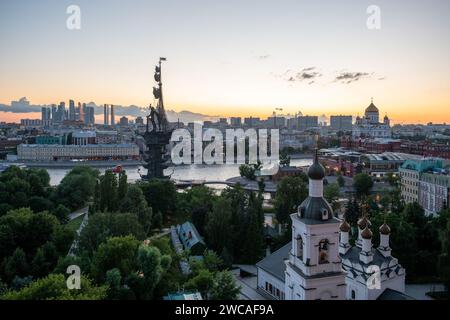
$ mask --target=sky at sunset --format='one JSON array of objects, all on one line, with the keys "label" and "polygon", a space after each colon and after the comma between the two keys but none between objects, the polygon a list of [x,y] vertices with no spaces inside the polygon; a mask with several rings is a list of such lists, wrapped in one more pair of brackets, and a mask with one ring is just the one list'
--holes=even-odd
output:
[{"label": "sky at sunset", "polygon": [[[0,0],[0,103],[7,104],[24,96],[33,104],[49,104],[71,99],[75,101],[146,106],[153,101],[152,93],[154,65],[160,56],[168,57],[162,68],[166,109],[185,110],[211,115],[268,117],[277,108],[283,108],[283,113],[324,114],[362,114],[373,98],[383,117],[386,112],[396,123],[450,122],[450,1],[446,0],[366,0],[318,1],[282,0],[278,1],[250,0],[246,1],[182,0],[88,0]],[[73,3],[81,8],[81,30],[68,30],[66,8]],[[381,30],[371,30],[366,27],[368,5],[378,5],[381,10]],[[0,120],[7,120],[16,115],[1,113]]]}]

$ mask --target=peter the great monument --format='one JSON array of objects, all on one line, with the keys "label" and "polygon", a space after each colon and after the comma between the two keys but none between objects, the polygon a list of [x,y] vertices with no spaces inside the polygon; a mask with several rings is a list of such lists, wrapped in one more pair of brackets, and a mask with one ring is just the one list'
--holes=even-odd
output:
[{"label": "peter the great monument", "polygon": [[165,165],[169,158],[166,147],[169,143],[172,131],[169,127],[169,125],[164,108],[162,87],[161,66],[162,61],[166,61],[166,58],[160,58],[159,63],[155,68],[154,78],[157,83],[157,87],[153,87],[153,94],[157,102],[156,108],[151,105],[149,106],[150,112],[147,118],[146,132],[143,135],[147,149],[144,153],[144,166],[147,170],[147,174],[141,176],[143,180],[148,180],[153,178],[162,179],[168,178],[162,172],[169,166]]}]

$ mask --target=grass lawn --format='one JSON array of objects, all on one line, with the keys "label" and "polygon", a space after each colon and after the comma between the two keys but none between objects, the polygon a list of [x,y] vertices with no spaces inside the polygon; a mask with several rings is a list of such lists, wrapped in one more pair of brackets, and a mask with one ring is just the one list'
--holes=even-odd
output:
[{"label": "grass lawn", "polygon": [[72,220],[67,223],[67,227],[71,230],[75,232],[77,231],[81,224],[84,218],[84,215],[82,215]]}]

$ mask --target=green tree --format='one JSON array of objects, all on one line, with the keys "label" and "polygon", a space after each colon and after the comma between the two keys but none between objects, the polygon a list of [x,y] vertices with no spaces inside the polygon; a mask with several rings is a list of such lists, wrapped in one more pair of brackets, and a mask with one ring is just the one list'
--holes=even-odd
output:
[{"label": "green tree", "polygon": [[169,180],[163,180],[153,179],[147,182],[142,182],[138,184],[142,190],[149,206],[152,208],[153,212],[161,212],[165,220],[168,215],[172,215],[176,211],[177,199],[178,199],[177,190],[173,182]]},{"label": "green tree", "polygon": [[122,278],[120,272],[117,268],[114,268],[106,272],[106,281],[105,281],[108,286],[107,295],[108,295],[108,299],[116,299],[120,298],[121,292],[121,284]]},{"label": "green tree", "polygon": [[48,173],[42,169],[22,169],[13,165],[0,174],[0,202],[1,206],[0,210],[0,214],[4,214],[11,209],[30,206],[36,211],[43,211],[48,210],[52,207],[52,203],[47,199],[50,188],[49,183],[50,179]]},{"label": "green tree", "polygon": [[262,206],[262,200],[258,197],[252,192],[249,197],[249,202],[247,212],[247,216],[248,220],[247,227],[245,230],[245,235],[243,240],[241,244],[242,250],[241,262],[250,264],[255,263],[262,258],[264,252],[263,229]]},{"label": "green tree", "polygon": [[303,201],[307,197],[308,193],[307,187],[301,177],[283,177],[277,187],[275,198],[275,208],[277,219],[280,223],[289,223],[289,215],[296,212],[297,208]]},{"label": "green tree", "polygon": [[171,264],[171,259],[170,255],[162,255],[158,248],[151,246],[141,245],[138,250],[138,261],[140,269],[143,273],[144,279],[145,291],[141,293],[140,299],[149,299],[153,298],[154,289],[158,284],[161,280],[163,275],[169,268]]},{"label": "green tree", "polygon": [[211,300],[237,300],[240,292],[240,287],[236,285],[235,280],[231,272],[227,271],[217,273],[214,279],[214,283],[213,287],[211,291]]},{"label": "green tree", "polygon": [[128,189],[126,195],[123,199],[120,208],[121,212],[126,212],[135,213],[137,216],[139,221],[144,229],[146,233],[148,233],[152,224],[152,208],[149,207],[142,191],[142,189],[135,185],[131,185]]},{"label": "green tree", "polygon": [[10,256],[16,248],[22,248],[27,255],[34,255],[37,249],[45,243],[53,238],[55,232],[59,226],[58,220],[52,215],[45,212],[35,214],[29,208],[23,208],[10,211],[5,215],[0,218],[0,257]]},{"label": "green tree", "polygon": [[364,173],[360,173],[356,175],[355,175],[353,179],[353,183],[356,191],[357,196],[361,197],[364,196],[368,196],[373,186],[373,182],[371,177],[368,175]]},{"label": "green tree", "polygon": [[46,198],[39,196],[34,196],[28,199],[28,207],[29,207],[35,212],[40,212],[47,211],[51,210],[53,206],[53,202]]},{"label": "green tree", "polygon": [[335,211],[337,208],[338,203],[337,202],[339,198],[340,194],[340,189],[338,183],[333,183],[326,185],[324,188],[324,197],[332,206]]},{"label": "green tree", "polygon": [[61,223],[65,223],[67,222],[69,217],[70,211],[67,207],[61,204],[60,203],[52,213],[54,215],[55,215],[60,222]]},{"label": "green tree", "polygon": [[35,281],[26,287],[18,291],[10,291],[1,296],[0,299],[7,300],[100,300],[105,298],[107,287],[105,286],[97,287],[93,285],[89,279],[83,276],[81,278],[81,286],[80,290],[68,290],[65,277],[61,274],[51,274],[44,278]]},{"label": "green tree", "polygon": [[85,251],[90,257],[100,244],[106,241],[108,237],[119,237],[131,235],[139,240],[143,240],[145,237],[145,233],[135,214],[129,213],[117,213],[113,214],[109,213],[97,213],[89,218],[89,222],[82,231],[79,238],[79,252]]},{"label": "green tree", "polygon": [[444,284],[448,293],[450,289],[450,219],[444,226],[444,227],[440,232],[439,236],[442,244],[442,249],[440,254],[439,254],[437,267],[439,276],[441,280]]},{"label": "green tree", "polygon": [[98,170],[93,169],[90,167],[79,166],[72,169],[63,179],[56,189],[55,201],[56,201],[64,205],[71,210],[76,210],[85,206],[88,201],[90,201],[94,193],[96,181],[99,173]]},{"label": "green tree", "polygon": [[119,174],[118,183],[118,199],[123,199],[127,193],[128,186],[127,179],[127,175],[125,171],[121,171]]},{"label": "green tree", "polygon": [[21,248],[17,248],[14,252],[13,255],[5,260],[4,273],[5,279],[9,282],[16,276],[22,277],[30,274],[28,273],[30,272],[25,253]]},{"label": "green tree", "polygon": [[239,166],[239,172],[241,177],[244,177],[250,180],[255,180],[256,178],[256,171],[254,167],[250,165],[244,164],[243,164]]},{"label": "green tree", "polygon": [[201,269],[196,275],[187,281],[184,285],[186,289],[199,291],[202,295],[203,297],[207,298],[209,294],[209,292],[212,288],[214,284],[214,274],[208,270],[206,269]]},{"label": "green tree", "polygon": [[347,221],[351,226],[356,227],[357,222],[361,215],[362,214],[361,207],[355,198],[352,199],[351,198],[347,204],[345,217],[346,216]]},{"label": "green tree", "polygon": [[104,175],[100,176],[100,188],[99,186],[100,191],[99,210],[106,212],[116,212],[118,209],[118,183],[116,175],[110,170],[106,170]]},{"label": "green tree", "polygon": [[92,275],[97,281],[102,282],[105,280],[106,272],[114,268],[118,269],[122,275],[127,275],[136,270],[137,268],[137,250],[139,246],[139,242],[132,236],[126,236],[124,237],[114,237],[110,238],[104,243],[100,244],[97,251],[94,253],[91,270]]},{"label": "green tree", "polygon": [[157,213],[152,216],[152,227],[157,229],[161,229],[162,227],[163,219],[162,215],[160,211],[157,212]]},{"label": "green tree", "polygon": [[212,210],[208,217],[208,221],[205,229],[208,241],[212,249],[220,253],[225,247],[230,247],[233,241],[231,237],[232,232],[231,225],[231,201],[223,197],[219,197],[215,202]]},{"label": "green tree", "polygon": [[217,197],[214,193],[212,189],[206,186],[196,186],[191,188],[180,194],[178,201],[179,201],[179,208],[182,209],[183,207],[186,214],[191,214],[192,221],[195,226],[201,235],[205,235],[205,227],[207,220],[207,215],[211,212],[213,207],[213,203]]},{"label": "green tree", "polygon": [[48,242],[39,248],[34,257],[32,261],[31,267],[32,273],[35,278],[40,278],[45,276],[49,274],[54,268],[57,262],[58,258],[58,254],[57,254],[55,245],[51,242]]}]

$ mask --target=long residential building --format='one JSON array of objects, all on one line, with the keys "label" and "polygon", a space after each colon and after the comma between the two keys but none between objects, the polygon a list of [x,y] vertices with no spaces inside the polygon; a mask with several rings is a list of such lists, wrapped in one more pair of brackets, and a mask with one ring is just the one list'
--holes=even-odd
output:
[{"label": "long residential building", "polygon": [[420,181],[423,173],[432,170],[436,168],[443,168],[443,161],[440,159],[426,158],[428,159],[416,160],[408,160],[399,168],[399,172],[401,180],[401,194],[403,199],[407,203],[419,202],[419,195]]},{"label": "long residential building", "polygon": [[24,161],[46,161],[69,160],[79,159],[88,160],[129,159],[139,159],[139,147],[135,144],[103,144],[81,145],[49,145],[27,144],[20,144],[17,148],[18,159]]},{"label": "long residential building", "polygon": [[423,173],[420,179],[419,186],[419,203],[424,210],[426,215],[434,215],[438,213],[447,207],[450,201],[450,176],[448,170],[433,170],[435,171]]}]

